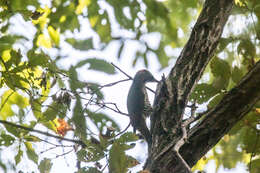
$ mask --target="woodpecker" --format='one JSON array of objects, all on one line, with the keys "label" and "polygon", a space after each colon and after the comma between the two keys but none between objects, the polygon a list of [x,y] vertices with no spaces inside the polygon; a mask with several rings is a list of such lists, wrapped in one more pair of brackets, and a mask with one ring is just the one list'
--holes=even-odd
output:
[{"label": "woodpecker", "polygon": [[134,131],[134,133],[136,133],[136,129],[141,132],[145,139],[148,143],[148,145],[151,144],[151,135],[149,130],[146,125],[145,119],[149,113],[150,111],[151,113],[152,108],[149,102],[147,94],[145,87],[146,82],[158,82],[149,71],[145,70],[139,70],[134,77],[132,84],[128,93],[127,100],[127,105],[128,113],[130,117],[130,122],[133,127]]}]

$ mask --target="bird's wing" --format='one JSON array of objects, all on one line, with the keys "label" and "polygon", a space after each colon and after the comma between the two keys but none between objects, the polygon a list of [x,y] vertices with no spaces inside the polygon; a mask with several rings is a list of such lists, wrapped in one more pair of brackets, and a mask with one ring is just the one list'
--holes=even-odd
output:
[{"label": "bird's wing", "polygon": [[152,107],[149,100],[147,91],[144,87],[144,97],[145,95],[144,100],[144,115],[145,117],[149,117],[151,112],[152,112]]}]

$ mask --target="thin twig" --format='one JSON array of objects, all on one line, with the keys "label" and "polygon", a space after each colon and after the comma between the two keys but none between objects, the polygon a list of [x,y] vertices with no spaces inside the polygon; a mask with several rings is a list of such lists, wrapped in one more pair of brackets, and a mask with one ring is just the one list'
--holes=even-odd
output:
[{"label": "thin twig", "polygon": [[101,172],[103,172],[108,165],[109,163],[107,156],[107,153],[105,156],[107,164],[106,162],[106,165],[102,168]]},{"label": "thin twig", "polygon": [[11,122],[3,120],[0,120],[0,123],[12,126],[18,128],[28,131],[29,131],[41,134],[47,136],[51,137],[65,141],[66,141],[78,144],[82,146],[82,147],[86,147],[86,145],[83,141],[79,140],[76,140],[63,137],[51,134],[47,132],[45,132],[31,128],[15,124]]},{"label": "thin twig", "polygon": [[121,80],[111,83],[100,86],[99,89],[101,89],[105,87],[110,87],[119,83],[131,80],[132,79],[124,79],[122,80]]},{"label": "thin twig", "polygon": [[41,141],[42,142],[44,142],[54,146],[55,147],[74,147],[74,145],[65,145],[59,144],[55,144],[46,140],[39,138]]},{"label": "thin twig", "polygon": [[105,166],[102,168],[101,172],[103,172],[108,165],[108,161]]},{"label": "thin twig", "polygon": [[[98,106],[106,108],[111,110],[122,115],[129,116],[128,114],[121,111],[120,110],[115,103],[103,103],[92,100],[91,99],[90,104],[91,102],[95,104],[95,105],[99,105]],[[110,107],[105,104],[111,104],[115,106],[115,108]]]},{"label": "thin twig", "polygon": [[[119,109],[116,103],[110,102],[103,102],[103,104],[108,105],[106,104],[110,105],[109,104],[114,106],[115,107],[117,111],[122,113],[123,112],[119,110],[121,109]],[[128,114],[127,115],[128,117]]]},{"label": "thin twig", "polygon": [[[130,79],[133,80],[133,78],[121,69],[113,63],[111,62],[112,67],[113,66],[125,75]],[[145,88],[147,89],[155,94],[155,91],[154,91],[148,87]]]},{"label": "thin twig", "polygon": [[64,156],[72,152],[73,150],[74,152],[73,148],[72,150],[70,150],[62,154],[58,155],[56,155],[56,157],[54,159],[59,157]]},{"label": "thin twig", "polygon": [[155,91],[154,91],[148,87],[144,87],[153,93],[155,94]]},{"label": "thin twig", "polygon": [[195,118],[195,116],[191,116],[191,117],[185,120],[184,121],[182,125],[183,126],[185,127],[198,120],[203,116],[209,112],[211,110],[209,109],[203,112],[199,113],[198,114]]},{"label": "thin twig", "polygon": [[130,121],[126,128],[122,131],[120,132],[116,135],[113,137],[115,138],[120,135],[124,133],[125,131],[126,133],[126,131],[130,126],[131,124]]},{"label": "thin twig", "polygon": [[45,153],[49,151],[57,148],[56,146],[52,147],[51,147],[45,150],[40,152],[40,154],[41,154]]},{"label": "thin twig", "polygon": [[113,63],[110,64],[113,66],[121,72],[130,79],[133,79],[131,76],[126,73]]}]

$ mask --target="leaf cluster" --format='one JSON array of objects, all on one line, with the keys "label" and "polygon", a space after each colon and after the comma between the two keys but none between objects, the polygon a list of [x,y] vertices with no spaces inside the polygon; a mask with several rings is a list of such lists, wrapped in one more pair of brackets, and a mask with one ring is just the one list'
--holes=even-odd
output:
[{"label": "leaf cluster", "polygon": [[[78,70],[82,68],[110,75],[115,74],[115,68],[105,58],[95,57],[86,57],[67,69],[59,66],[59,62],[67,58],[73,59],[76,57],[67,57],[63,53],[68,47],[73,51],[86,53],[93,51],[101,52],[113,42],[118,43],[117,58],[124,58],[128,48],[128,42],[133,41],[138,45],[138,49],[132,50],[134,57],[131,65],[135,66],[141,60],[147,68],[156,59],[162,69],[168,67],[174,57],[167,50],[177,50],[183,46],[202,7],[202,1],[186,0],[188,1],[174,0],[163,1],[147,0],[140,1],[136,0],[127,1],[109,0],[102,2],[95,0],[82,0],[76,1],[54,0],[47,5],[38,0],[0,0],[0,86],[1,90],[0,113],[0,120],[8,120],[26,127],[34,128],[43,127],[51,133],[58,133],[54,121],[57,118],[65,119],[74,129],[73,136],[85,143],[88,147],[75,150],[79,161],[89,163],[107,161],[111,172],[125,172],[137,162],[124,152],[133,147],[128,143],[137,140],[133,134],[126,133],[119,137],[115,137],[120,130],[118,124],[107,114],[96,110],[104,109],[106,105],[102,88],[98,82],[84,82],[79,79]],[[234,87],[259,59],[260,22],[260,2],[256,0],[252,1],[242,0],[237,2],[217,49],[216,55],[210,62],[201,80],[192,93],[190,101],[210,108],[215,106],[227,91]],[[258,172],[259,154],[259,113],[252,111],[216,146],[208,160],[213,159],[217,162],[217,168],[221,165],[227,168],[233,168],[239,162],[243,162],[251,166],[251,171]],[[0,132],[0,145],[4,147],[16,146],[15,164],[19,164],[25,155],[36,164],[41,172],[49,172],[52,165],[52,160],[48,158],[40,158],[34,145],[44,141],[37,136],[23,130],[5,124]],[[99,166],[89,167],[79,168],[79,172],[100,172]],[[247,23],[240,31],[234,31],[234,22]],[[159,39],[156,43],[148,37],[158,35]],[[26,23],[23,27],[17,24],[16,20]],[[5,170],[4,164],[0,160],[0,166]],[[255,109],[259,109],[260,103],[256,103]],[[97,130],[98,134],[93,133],[92,127]],[[114,131],[107,130],[112,126]],[[24,26],[27,32],[22,32]],[[218,147],[222,151],[218,153]],[[88,23],[86,28],[84,22]]]}]

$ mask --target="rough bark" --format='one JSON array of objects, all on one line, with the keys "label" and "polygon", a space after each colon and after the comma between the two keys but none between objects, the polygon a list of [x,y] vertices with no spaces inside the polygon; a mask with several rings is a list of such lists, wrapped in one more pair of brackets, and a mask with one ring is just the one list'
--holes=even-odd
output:
[{"label": "rough bark", "polygon": [[[216,107],[207,114],[203,120],[194,126],[188,134],[187,142],[180,148],[180,152],[183,157],[190,166],[192,166],[209,150],[229,131],[232,127],[248,113],[256,102],[260,100],[260,60],[247,75],[241,80],[239,84],[227,93]],[[197,150],[194,153],[194,147]]]},{"label": "rough bark", "polygon": [[[206,0],[202,11],[191,33],[190,38],[181,53],[175,65],[166,79],[162,81],[157,92],[154,104],[154,111],[151,117],[151,124],[152,144],[145,168],[156,173],[168,173],[190,172],[189,167],[193,166],[201,157],[215,145],[228,130],[247,113],[255,102],[259,99],[260,95],[259,91],[260,81],[258,65],[246,76],[236,88],[232,89],[214,109],[206,115],[206,118],[187,132],[182,123],[184,111],[191,93],[194,87],[200,78],[205,68],[212,57],[217,46],[227,20],[231,12],[233,5],[233,0]],[[252,82],[255,81],[256,85]]]}]

